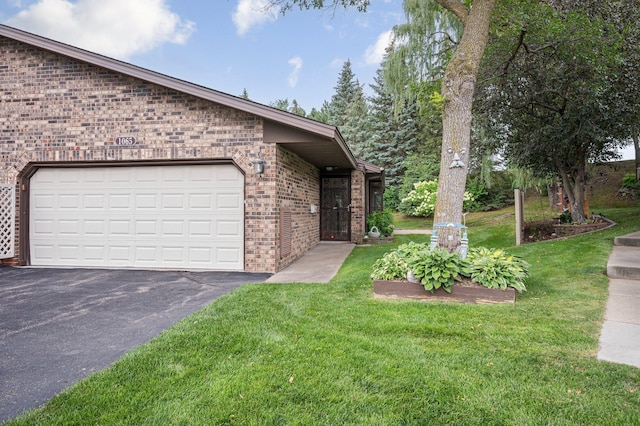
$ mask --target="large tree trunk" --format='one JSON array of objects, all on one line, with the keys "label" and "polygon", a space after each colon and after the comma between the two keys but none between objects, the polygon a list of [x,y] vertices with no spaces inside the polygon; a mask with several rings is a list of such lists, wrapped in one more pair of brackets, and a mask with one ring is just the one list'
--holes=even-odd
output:
[{"label": "large tree trunk", "polygon": [[571,208],[572,221],[578,223],[586,222],[585,205],[585,186],[586,162],[583,157],[581,160],[577,162],[577,170],[574,171],[574,174],[569,174],[565,168],[561,166],[558,167],[559,174],[561,178],[563,186],[563,195],[567,197]]},{"label": "large tree trunk", "polygon": [[[491,17],[496,0],[474,0],[470,9],[466,9],[460,1],[435,0],[442,6],[454,13],[464,25],[464,31],[460,42],[444,73],[441,92],[444,98],[443,121],[443,135],[441,163],[434,220],[434,224],[440,222],[462,223],[463,202],[469,158],[472,114],[472,105],[477,75],[481,60],[487,44]],[[457,238],[449,243],[440,237],[439,246],[457,246]],[[464,165],[460,167],[451,167],[456,153]]]}]

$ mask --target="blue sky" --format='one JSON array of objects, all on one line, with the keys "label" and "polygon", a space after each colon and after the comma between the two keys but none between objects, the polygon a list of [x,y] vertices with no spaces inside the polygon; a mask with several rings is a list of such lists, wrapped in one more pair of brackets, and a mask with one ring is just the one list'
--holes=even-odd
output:
[{"label": "blue sky", "polygon": [[352,9],[291,11],[283,16],[276,10],[265,11],[265,0],[0,0],[0,22],[21,29],[109,56],[233,95],[240,95],[245,87],[252,101],[268,104],[278,99],[295,99],[308,112],[314,107],[319,108],[333,94],[340,70],[347,59],[351,60],[353,70],[360,83],[372,83],[393,26],[403,22],[402,0],[374,0],[366,14]]}]

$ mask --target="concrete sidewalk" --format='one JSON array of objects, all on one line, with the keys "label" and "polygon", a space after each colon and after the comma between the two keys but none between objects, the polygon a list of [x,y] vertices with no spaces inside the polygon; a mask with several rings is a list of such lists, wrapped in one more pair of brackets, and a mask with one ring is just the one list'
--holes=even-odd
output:
[{"label": "concrete sidewalk", "polygon": [[600,348],[598,354],[598,359],[618,363],[631,365],[640,368],[640,231],[628,235],[614,238],[614,246],[607,263],[607,274],[610,278],[609,293],[603,326],[600,338]]},{"label": "concrete sidewalk", "polygon": [[356,245],[348,242],[321,242],[315,247],[309,251],[301,258],[286,268],[267,279],[266,283],[327,283],[335,276],[347,257]]}]

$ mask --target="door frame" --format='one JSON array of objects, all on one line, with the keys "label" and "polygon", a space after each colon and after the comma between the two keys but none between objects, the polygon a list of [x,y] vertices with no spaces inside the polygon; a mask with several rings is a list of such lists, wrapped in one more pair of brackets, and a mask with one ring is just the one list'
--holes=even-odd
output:
[{"label": "door frame", "polygon": [[[351,175],[347,173],[336,173],[334,174],[324,174],[320,176],[320,219],[319,224],[320,228],[319,231],[320,241],[351,241],[352,223],[351,215],[352,197],[352,188]],[[348,184],[347,192],[348,200],[348,204],[346,208],[347,212],[348,212],[347,235],[345,239],[331,239],[323,238],[323,232],[322,232],[324,221],[326,220],[323,207],[323,202],[325,195],[324,179],[346,179]]]}]

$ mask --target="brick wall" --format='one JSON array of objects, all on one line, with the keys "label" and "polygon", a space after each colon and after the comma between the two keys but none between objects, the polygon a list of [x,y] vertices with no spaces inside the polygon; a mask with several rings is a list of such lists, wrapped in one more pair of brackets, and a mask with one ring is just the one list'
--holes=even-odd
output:
[{"label": "brick wall", "polygon": [[[259,117],[75,60],[15,41],[0,36],[0,182],[17,183],[20,174],[28,164],[44,162],[91,162],[112,163],[143,160],[232,160],[245,174],[245,267],[247,271],[274,272],[278,266],[276,233],[271,231],[277,226],[276,191],[276,147],[262,141],[263,123]],[[267,162],[265,175],[254,176],[252,162],[259,150]],[[137,144],[130,147],[117,146],[113,139],[119,136],[135,136]],[[16,240],[21,240],[18,226]],[[265,210],[265,204],[274,207]]]},{"label": "brick wall", "polygon": [[352,200],[351,215],[351,240],[353,243],[360,244],[363,242],[365,230],[365,197],[366,193],[365,188],[365,173],[359,170],[353,170],[351,173],[351,196]]},{"label": "brick wall", "polygon": [[[319,169],[284,148],[279,147],[277,151],[278,158],[277,183],[277,196],[279,209],[287,209],[291,211],[291,252],[285,255],[278,249],[278,269],[282,269],[300,257],[307,251],[315,246],[319,242],[320,216],[319,212],[320,198],[320,186]],[[311,204],[318,206],[318,213],[311,213]],[[277,227],[278,237],[280,239],[280,227]]]}]

